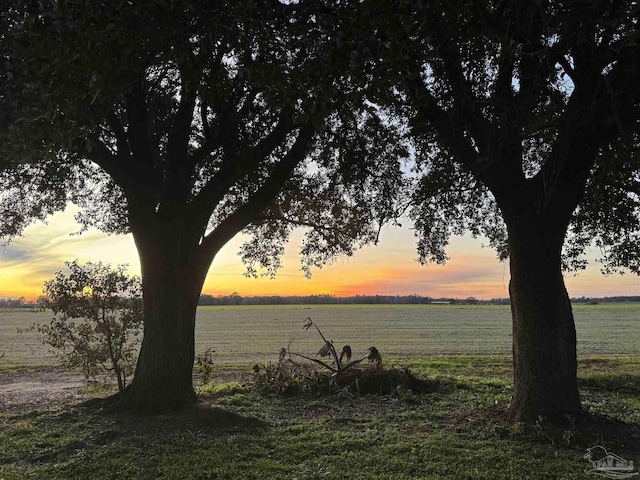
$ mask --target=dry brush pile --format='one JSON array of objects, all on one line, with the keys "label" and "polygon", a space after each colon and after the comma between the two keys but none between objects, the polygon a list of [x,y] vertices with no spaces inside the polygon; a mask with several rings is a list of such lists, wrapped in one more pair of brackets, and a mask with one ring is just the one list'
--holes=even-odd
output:
[{"label": "dry brush pile", "polygon": [[384,369],[381,354],[375,346],[370,346],[365,356],[352,360],[352,349],[350,345],[344,345],[339,354],[332,340],[328,340],[311,318],[307,316],[303,327],[306,331],[314,327],[324,342],[315,357],[291,351],[291,345],[281,349],[277,363],[269,362],[261,365],[257,364],[253,368],[255,384],[259,387],[280,394],[293,394],[310,393],[315,394],[332,393],[340,389],[345,389],[358,394],[390,394],[396,392],[399,387],[418,393],[425,393],[431,390],[428,381],[416,377],[407,369]]}]

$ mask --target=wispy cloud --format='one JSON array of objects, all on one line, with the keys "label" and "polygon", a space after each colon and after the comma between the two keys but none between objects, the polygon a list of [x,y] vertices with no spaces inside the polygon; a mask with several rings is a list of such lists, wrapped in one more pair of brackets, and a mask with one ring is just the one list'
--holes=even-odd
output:
[{"label": "wispy cloud", "polygon": [[39,295],[44,281],[52,277],[55,272],[64,268],[64,261],[77,259],[81,261],[102,261],[106,263],[130,263],[130,273],[139,273],[139,264],[131,236],[117,237],[110,237],[92,229],[80,235],[74,235],[80,228],[73,218],[73,209],[53,215],[46,224],[39,222],[26,229],[23,236],[16,239],[0,251],[0,296],[25,296],[33,298]]},{"label": "wispy cloud", "polygon": [[[283,259],[284,267],[275,280],[267,278],[252,279],[244,277],[245,268],[236,253],[244,239],[239,235],[222,249],[214,260],[204,287],[204,292],[214,294],[227,294],[236,291],[243,295],[297,295],[320,294],[346,295],[365,294],[385,294],[396,295],[415,294],[437,297],[464,297],[491,298],[508,296],[509,271],[508,264],[496,261],[495,252],[480,247],[482,241],[465,237],[452,239],[449,251],[450,260],[446,266],[434,265],[423,267],[416,262],[415,239],[407,228],[388,228],[383,231],[379,245],[367,247],[359,251],[352,257],[339,259],[334,263],[314,272],[311,280],[305,279],[300,269],[298,251],[302,239],[300,233],[295,233]],[[29,227],[23,236],[0,250],[0,296],[17,296],[37,297],[41,292],[43,282],[64,266],[65,260],[98,261],[114,264],[128,263],[130,273],[139,273],[139,262],[132,236],[107,236],[94,230],[79,235],[70,235],[80,229],[73,219],[73,209],[64,212],[52,216],[47,225],[40,223]],[[636,295],[640,294],[640,279],[632,275],[603,277],[595,265],[576,277],[568,276],[566,281],[570,296],[593,296]]]}]

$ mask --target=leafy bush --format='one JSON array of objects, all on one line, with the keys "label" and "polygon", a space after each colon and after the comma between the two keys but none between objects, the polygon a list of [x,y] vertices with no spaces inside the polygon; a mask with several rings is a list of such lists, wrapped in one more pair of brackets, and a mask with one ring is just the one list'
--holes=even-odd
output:
[{"label": "leafy bush", "polygon": [[196,355],[195,358],[195,363],[201,373],[200,382],[202,386],[206,385],[211,382],[215,364],[213,357],[213,355],[215,352],[213,349],[209,348],[203,352]]},{"label": "leafy bush", "polygon": [[87,262],[83,266],[76,261],[64,263],[70,272],[58,271],[53,279],[45,282],[43,289],[45,296],[40,298],[40,308],[53,310],[54,316],[48,325],[35,325],[31,328],[37,331],[41,342],[52,347],[57,357],[66,368],[74,369],[80,367],[88,379],[94,379],[101,373],[115,376],[120,392],[126,388],[127,378],[134,370],[140,331],[143,319],[142,292],[140,277],[126,275],[126,265],[119,265],[113,270],[109,264]]}]

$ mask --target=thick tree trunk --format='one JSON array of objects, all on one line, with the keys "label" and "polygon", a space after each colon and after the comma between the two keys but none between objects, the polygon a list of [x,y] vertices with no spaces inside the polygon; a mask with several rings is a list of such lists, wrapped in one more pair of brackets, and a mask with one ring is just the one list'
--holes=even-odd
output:
[{"label": "thick tree trunk", "polygon": [[565,231],[564,227],[551,233],[543,221],[536,221],[533,215],[510,219],[506,218],[509,236],[511,280],[509,286],[511,302],[513,333],[514,391],[509,411],[511,421],[535,421],[541,416],[555,421],[567,414],[580,414],[581,407],[577,384],[576,330],[569,297],[564,284],[561,265],[561,252]]},{"label": "thick tree trunk", "polygon": [[189,241],[192,237],[185,230],[185,225],[159,228],[156,224],[156,229],[134,233],[141,261],[144,311],[144,335],[133,380],[121,397],[116,408],[146,413],[161,413],[181,411],[193,406],[196,398],[193,386],[193,367],[195,354],[194,339],[196,310],[198,301],[210,261],[196,261],[198,245]]},{"label": "thick tree trunk", "polygon": [[125,396],[125,404],[135,411],[154,412],[168,412],[182,410],[194,404],[195,396],[192,380],[194,357],[194,339],[196,303],[183,298],[180,292],[179,280],[174,276],[166,274],[145,280],[144,317],[144,336],[133,380]]}]

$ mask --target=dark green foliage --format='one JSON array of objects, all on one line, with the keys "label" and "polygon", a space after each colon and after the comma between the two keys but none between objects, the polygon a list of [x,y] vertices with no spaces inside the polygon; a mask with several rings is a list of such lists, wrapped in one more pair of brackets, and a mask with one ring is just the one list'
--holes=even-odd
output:
[{"label": "dark green foliage", "polygon": [[58,271],[53,279],[46,282],[43,289],[45,296],[40,299],[41,308],[52,311],[55,315],[48,325],[34,325],[43,344],[50,346],[64,366],[71,369],[81,368],[86,377],[93,379],[105,371],[116,379],[120,392],[125,389],[128,377],[133,373],[139,344],[138,336],[142,327],[142,293],[139,277],[129,277],[126,273],[126,266],[121,265],[113,269],[107,264],[89,262],[83,265],[74,261],[65,263],[69,271]]}]

